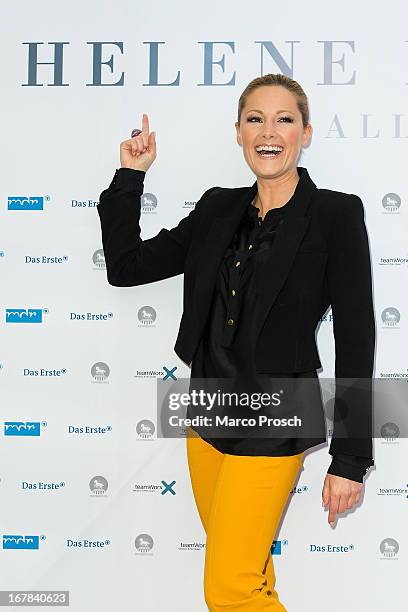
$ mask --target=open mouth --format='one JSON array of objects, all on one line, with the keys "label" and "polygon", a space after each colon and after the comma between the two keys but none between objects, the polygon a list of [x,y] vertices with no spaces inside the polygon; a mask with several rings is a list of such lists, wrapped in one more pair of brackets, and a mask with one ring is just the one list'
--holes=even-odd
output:
[{"label": "open mouth", "polygon": [[256,149],[255,150],[256,155],[265,159],[270,159],[278,157],[283,151],[283,147],[277,146],[262,146],[254,148]]}]

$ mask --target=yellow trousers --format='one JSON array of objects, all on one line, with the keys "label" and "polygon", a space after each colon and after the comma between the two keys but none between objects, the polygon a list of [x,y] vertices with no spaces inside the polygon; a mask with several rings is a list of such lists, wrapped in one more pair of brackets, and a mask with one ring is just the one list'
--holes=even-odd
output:
[{"label": "yellow trousers", "polygon": [[207,534],[204,575],[204,594],[206,603],[210,612],[259,612],[287,612],[275,589],[275,576],[272,557],[270,550],[282,514],[304,458],[304,452],[291,456],[272,457],[266,456],[238,456],[220,452],[187,427],[186,449],[192,488],[200,519]]}]

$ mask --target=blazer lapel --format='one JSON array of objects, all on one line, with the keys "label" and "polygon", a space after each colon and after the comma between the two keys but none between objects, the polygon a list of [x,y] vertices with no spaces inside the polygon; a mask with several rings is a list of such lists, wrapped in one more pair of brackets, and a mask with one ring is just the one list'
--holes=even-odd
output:
[{"label": "blazer lapel", "polygon": [[[254,280],[254,291],[258,294],[259,306],[257,317],[256,336],[258,336],[269,311],[273,304],[288,275],[298,248],[310,221],[310,215],[307,215],[311,198],[317,188],[304,167],[297,167],[300,178],[292,197],[293,201],[286,212],[276,237],[261,266],[257,268]],[[225,196],[226,200],[212,219],[202,250],[197,262],[194,298],[194,313],[197,323],[204,324],[210,305],[219,267],[224,253],[230,242],[246,208],[257,193],[257,180],[251,187],[229,190]]]},{"label": "blazer lapel", "polygon": [[258,295],[258,308],[256,322],[256,337],[258,337],[266,318],[278,295],[289,273],[298,248],[310,222],[310,216],[300,216],[285,214],[285,218],[276,236],[272,246],[267,253],[263,262],[255,269],[254,284],[254,290]]},{"label": "blazer lapel", "polygon": [[[195,281],[193,300],[193,312],[196,322],[204,324],[210,305],[220,263],[247,206],[252,200],[257,192],[257,181],[250,187],[229,190],[224,196],[227,200],[222,202],[217,213],[213,216],[196,264]],[[239,189],[241,194],[236,194]]]}]

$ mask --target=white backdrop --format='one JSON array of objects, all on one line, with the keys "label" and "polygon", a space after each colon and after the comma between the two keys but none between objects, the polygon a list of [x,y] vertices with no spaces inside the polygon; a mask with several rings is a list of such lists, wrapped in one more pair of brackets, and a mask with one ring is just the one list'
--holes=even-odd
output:
[{"label": "white backdrop", "polygon": [[[143,239],[173,226],[192,209],[204,190],[211,186],[249,186],[255,180],[234,137],[238,97],[250,79],[268,72],[284,72],[301,83],[309,97],[314,137],[298,164],[306,166],[317,186],[358,194],[363,199],[372,255],[377,326],[376,377],[407,377],[407,185],[406,181],[408,54],[406,1],[392,1],[384,5],[346,0],[335,6],[321,0],[285,3],[189,2],[73,1],[65,3],[46,1],[1,4],[2,162],[0,225],[1,314],[0,327],[1,436],[0,441],[0,590],[69,590],[72,611],[100,610],[189,612],[206,610],[202,584],[205,538],[192,495],[183,439],[157,439],[156,427],[156,379],[177,365],[176,377],[187,377],[190,372],[173,351],[182,309],[182,276],[131,289],[107,285],[96,204],[119,165],[119,145],[147,112],[157,140],[158,156],[145,178],[145,193],[152,194],[153,208],[145,206],[141,215]],[[375,466],[366,479],[365,494],[359,506],[338,519],[332,530],[320,502],[323,481],[331,458],[325,446],[308,453],[277,536],[274,559],[279,596],[290,612],[403,611],[406,598],[403,581],[407,560],[408,481],[405,439],[394,436],[375,439]],[[318,344],[325,378],[333,375],[334,353],[330,316],[319,327]]]}]

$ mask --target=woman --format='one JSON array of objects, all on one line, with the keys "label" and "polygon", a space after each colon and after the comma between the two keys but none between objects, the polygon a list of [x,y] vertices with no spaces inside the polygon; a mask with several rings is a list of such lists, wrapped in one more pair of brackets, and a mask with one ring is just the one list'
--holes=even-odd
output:
[{"label": "woman", "polygon": [[[372,376],[375,330],[372,299],[370,257],[362,202],[357,195],[317,188],[306,169],[297,165],[301,150],[309,144],[312,135],[307,98],[299,83],[281,74],[270,74],[251,80],[239,99],[236,136],[246,161],[258,179],[251,187],[231,189],[214,186],[205,192],[189,215],[171,230],[163,229],[151,240],[140,240],[140,201],[145,173],[156,158],[155,132],[150,133],[147,115],[143,114],[142,129],[120,145],[121,166],[109,187],[101,193],[98,207],[109,284],[116,286],[135,286],[184,273],[184,308],[175,349],[180,358],[192,367],[191,381],[232,382],[234,391],[263,392],[278,378],[297,399],[296,390],[301,389],[304,416],[313,422],[308,435],[271,435],[270,428],[263,429],[263,437],[243,426],[206,429],[192,420],[187,430],[187,456],[194,496],[207,537],[204,585],[205,597],[209,610],[286,610],[276,593],[271,545],[286,503],[302,464],[305,450],[325,441],[320,396],[316,395],[317,368],[321,366],[315,343],[315,328],[328,306],[332,305],[336,351],[336,392],[334,430],[329,451],[333,456],[322,490],[323,506],[329,506],[328,522],[333,525],[336,515],[356,505],[362,494],[364,474],[373,463],[370,408],[371,390],[347,381],[370,381]],[[233,409],[217,408],[220,414],[251,415],[252,406],[244,408],[239,399]],[[289,400],[281,413],[294,409]],[[199,411],[189,408],[191,418]],[[276,415],[276,406],[268,414]]]}]

